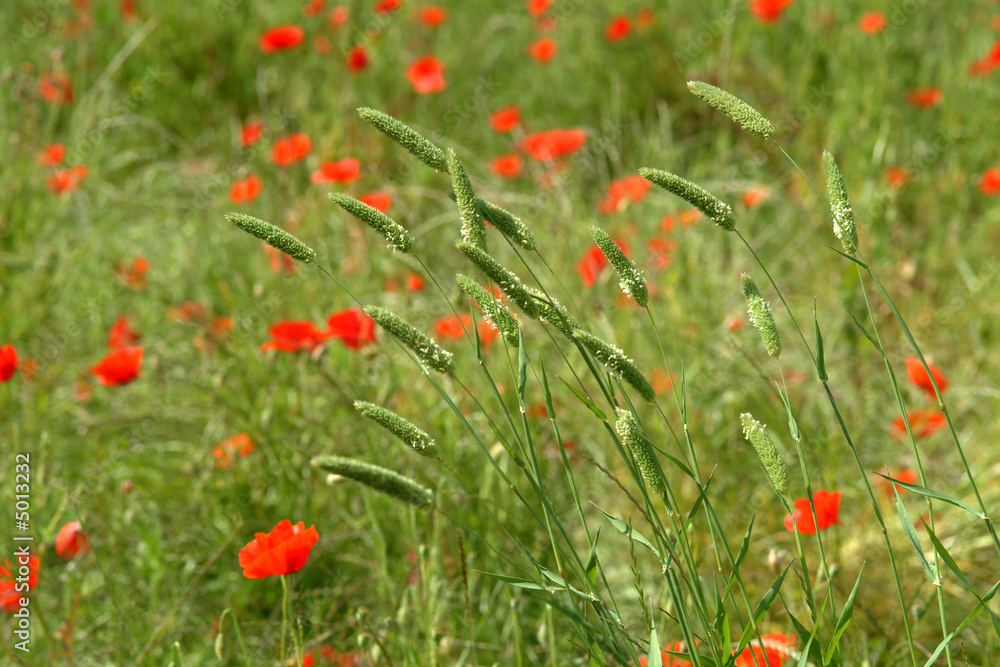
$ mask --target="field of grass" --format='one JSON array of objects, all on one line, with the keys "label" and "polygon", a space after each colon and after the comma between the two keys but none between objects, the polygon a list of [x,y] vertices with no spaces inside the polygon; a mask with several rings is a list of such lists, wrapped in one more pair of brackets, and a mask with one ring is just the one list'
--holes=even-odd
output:
[{"label": "field of grass", "polygon": [[[473,2],[347,2],[13,0],[0,5],[0,590],[0,663],[34,665],[859,665],[1000,665],[1000,544],[990,518],[1000,512],[1000,353],[1000,165],[996,129],[1000,95],[1000,4],[789,0]],[[286,519],[317,531],[291,559],[246,566],[248,544]],[[424,452],[389,433],[400,422],[356,401],[380,405],[432,437],[437,448]],[[308,261],[295,260],[226,220],[234,212],[276,224],[272,243]],[[455,274],[503,299],[476,298],[517,320],[494,331]],[[427,139],[433,169],[388,135],[402,123]],[[397,315],[454,356],[435,355],[372,306]],[[736,95],[714,108],[687,88],[700,80]],[[510,210],[531,232],[518,242],[495,211],[476,198]],[[365,200],[397,223],[388,247],[373,209],[329,193]],[[732,120],[749,115],[775,128],[756,137]],[[482,268],[492,259],[534,291]],[[663,172],[691,181],[711,193],[701,198]],[[363,107],[389,114],[390,131]],[[848,202],[856,219],[857,247],[851,241]],[[879,473],[909,482],[894,489]]]}]

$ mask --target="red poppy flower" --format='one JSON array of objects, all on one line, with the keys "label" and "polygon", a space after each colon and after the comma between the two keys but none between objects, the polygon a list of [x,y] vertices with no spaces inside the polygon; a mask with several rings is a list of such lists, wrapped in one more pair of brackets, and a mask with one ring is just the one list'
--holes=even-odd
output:
[{"label": "red poppy flower", "polygon": [[345,5],[338,5],[332,9],[329,15],[329,21],[332,27],[336,29],[343,25],[349,19],[349,8]]},{"label": "red poppy flower", "polygon": [[520,175],[522,167],[522,161],[520,156],[516,154],[510,154],[496,157],[491,163],[491,168],[493,172],[499,176],[506,178],[515,178]]},{"label": "red poppy flower", "polygon": [[303,29],[297,25],[281,25],[269,29],[261,34],[259,41],[260,48],[265,53],[271,53],[276,51],[285,50],[296,47],[303,41],[305,33]]},{"label": "red poppy flower", "polygon": [[361,177],[360,168],[360,162],[357,158],[350,157],[334,162],[322,162],[319,169],[310,176],[313,183],[327,183],[331,182],[348,183],[357,180]]},{"label": "red poppy flower", "polygon": [[60,164],[64,159],[66,152],[65,146],[59,143],[52,143],[36,155],[36,161],[43,166],[48,167],[54,167]]},{"label": "red poppy flower", "polygon": [[742,317],[738,316],[730,316],[725,320],[724,324],[725,328],[731,332],[737,332],[745,326],[745,321]]},{"label": "red poppy flower", "polygon": [[262,124],[256,120],[250,120],[245,123],[241,130],[241,142],[243,146],[250,146],[254,144],[260,139],[263,129]]},{"label": "red poppy flower", "polygon": [[109,350],[117,350],[131,345],[139,339],[140,335],[137,331],[131,328],[126,317],[127,316],[121,315],[117,319],[114,325],[109,329],[108,342]]},{"label": "red poppy flower", "polygon": [[132,262],[131,266],[126,266],[123,262],[119,262],[115,268],[120,278],[126,285],[139,289],[143,289],[147,286],[146,276],[149,267],[149,263],[147,259],[141,256],[135,258]]},{"label": "red poppy flower", "polygon": [[0,347],[0,382],[4,382],[9,381],[16,371],[18,366],[18,356],[16,350],[12,344],[6,344]]},{"label": "red poppy flower", "polygon": [[445,22],[447,18],[447,12],[444,8],[437,5],[425,5],[420,8],[417,15],[419,20],[432,28],[436,28]]},{"label": "red poppy flower", "polygon": [[20,584],[25,583],[21,577],[20,566],[26,566],[28,570],[27,583],[29,590],[36,586],[40,561],[37,556],[29,556],[26,563],[21,563],[19,556],[16,565],[5,559],[4,563],[0,568],[0,604],[6,612],[13,613],[22,608],[20,601],[25,591],[17,590]]},{"label": "red poppy flower", "polygon": [[214,447],[212,452],[213,456],[216,460],[216,466],[220,469],[228,469],[232,467],[236,458],[242,458],[253,452],[257,447],[246,432],[240,432],[220,442]]},{"label": "red poppy flower", "polygon": [[137,17],[134,4],[134,0],[121,0],[119,7],[121,17],[126,20],[135,20]]},{"label": "red poppy flower", "polygon": [[550,160],[570,154],[582,147],[586,140],[586,133],[581,129],[554,129],[547,131],[532,133],[525,138],[523,144],[526,151],[534,158],[540,160]]},{"label": "red poppy flower", "polygon": [[919,359],[915,357],[908,357],[905,361],[908,377],[911,382],[921,388],[928,394],[931,399],[935,398],[934,388],[931,380],[931,376],[937,384],[939,390],[943,393],[948,386],[948,382],[941,373],[940,369],[933,364],[927,363],[931,373],[930,377]]},{"label": "red poppy flower", "polygon": [[813,521],[812,510],[808,498],[798,498],[793,502],[796,508],[792,514],[786,515],[784,523],[787,530],[793,532],[797,529],[800,534],[813,534],[839,522],[838,518],[841,492],[829,492],[823,489],[818,489],[813,495],[817,524]]},{"label": "red poppy flower", "polygon": [[762,186],[758,186],[745,191],[742,196],[742,200],[745,206],[752,208],[768,197],[770,193],[769,188]]},{"label": "red poppy flower", "polygon": [[294,525],[287,519],[277,524],[270,533],[256,533],[254,539],[241,549],[239,556],[239,565],[244,568],[243,575],[249,578],[261,578],[274,575],[284,575],[296,572],[306,564],[311,548],[320,539],[314,525],[306,529],[301,521]]},{"label": "red poppy flower", "polygon": [[179,319],[184,320],[199,319],[205,316],[206,310],[205,306],[199,302],[189,300],[185,302],[178,307],[170,307],[167,312],[169,319]]},{"label": "red poppy flower", "polygon": [[[969,75],[984,75],[995,69],[1000,68],[1000,38],[993,45],[989,54],[973,62],[969,69]],[[993,19],[995,23],[1000,21],[1000,14]]]},{"label": "red poppy flower", "polygon": [[284,271],[287,275],[294,275],[298,269],[298,265],[295,260],[283,252],[266,243],[261,243],[262,247],[268,256],[270,269],[276,273]]},{"label": "red poppy flower", "polygon": [[[887,471],[885,472],[895,479],[905,483],[918,484],[918,475],[915,470],[908,468],[898,470],[895,474],[891,474]],[[885,493],[889,499],[894,499],[893,486],[895,486],[897,492],[901,494],[908,490],[898,484],[892,483],[881,477],[879,479]]]},{"label": "red poppy flower", "polygon": [[231,186],[230,194],[232,201],[237,204],[250,203],[258,196],[262,189],[263,185],[262,179],[254,174],[250,174],[245,180],[237,181]]},{"label": "red poppy flower", "polygon": [[[463,324],[466,331],[472,327],[472,316],[465,312],[460,318],[453,315],[438,319],[435,325],[435,330],[439,337],[446,339],[458,339],[464,337]],[[477,325],[478,334],[483,346],[489,345],[497,336],[496,330],[484,320],[480,320]]]},{"label": "red poppy flower", "polygon": [[686,209],[678,213],[677,218],[678,221],[683,228],[691,225],[704,216],[702,212],[694,208]]},{"label": "red poppy flower", "polygon": [[885,29],[887,25],[885,14],[879,11],[871,11],[863,14],[859,22],[860,29],[867,34],[873,34],[881,31]]},{"label": "red poppy flower", "polygon": [[942,92],[940,88],[935,86],[925,88],[912,90],[907,93],[907,100],[911,105],[919,107],[930,107],[939,104],[942,99]]},{"label": "red poppy flower", "polygon": [[374,11],[377,13],[391,13],[397,11],[400,7],[400,0],[377,0],[374,5]]},{"label": "red poppy flower", "polygon": [[554,57],[558,49],[557,44],[554,39],[547,37],[542,37],[532,43],[529,47],[528,52],[531,58],[540,63],[546,63]]},{"label": "red poppy flower", "polygon": [[71,559],[80,553],[84,554],[89,553],[90,549],[86,534],[82,529],[82,524],[78,521],[74,521],[66,524],[59,530],[55,540],[55,551],[62,558],[67,560]]},{"label": "red poppy flower", "polygon": [[599,275],[607,264],[607,260],[603,253],[595,243],[587,251],[577,264],[576,269],[581,276],[585,285],[589,287],[594,285]]},{"label": "red poppy flower", "polygon": [[85,165],[79,165],[74,167],[66,169],[60,169],[49,176],[46,182],[47,186],[53,193],[58,194],[72,191],[78,189],[89,173],[89,168]]},{"label": "red poppy flower", "polygon": [[376,342],[375,329],[375,322],[361,308],[353,307],[333,313],[327,319],[327,325],[326,336],[340,339],[347,347],[357,350],[367,344]]},{"label": "red poppy flower", "polygon": [[[686,645],[683,641],[677,641],[661,648],[661,664],[665,667],[692,667],[692,662],[674,657],[669,651],[683,653],[687,652]],[[647,656],[640,656],[639,663],[641,667],[646,667],[647,663]],[[695,641],[696,647],[699,642]]]},{"label": "red poppy flower", "polygon": [[376,209],[381,212],[385,213],[391,205],[392,199],[389,193],[382,191],[375,191],[363,194],[358,197],[360,201]]},{"label": "red poppy flower", "polygon": [[636,22],[639,27],[645,28],[652,24],[655,19],[654,12],[648,8],[643,8],[638,11],[636,15]]},{"label": "red poppy flower", "polygon": [[272,151],[272,158],[275,163],[281,166],[285,166],[302,160],[309,152],[311,148],[311,140],[308,135],[301,133],[294,133],[289,136],[277,139],[274,144]]},{"label": "red poppy flower", "polygon": [[654,268],[662,270],[669,265],[673,252],[676,247],[676,241],[669,239],[653,238],[648,242],[647,247],[651,254]]},{"label": "red poppy flower", "polygon": [[605,41],[612,42],[618,41],[627,37],[631,30],[631,21],[628,16],[618,15],[613,18],[607,26],[605,30]]},{"label": "red poppy flower", "polygon": [[38,93],[44,100],[52,104],[67,105],[72,103],[74,97],[71,82],[68,76],[65,72],[58,71],[50,71],[40,75],[37,86]]},{"label": "red poppy flower", "polygon": [[890,166],[885,169],[885,176],[891,188],[897,189],[903,186],[910,178],[910,171],[906,168],[894,166]]},{"label": "red poppy flower", "polygon": [[544,13],[549,7],[551,3],[551,0],[527,0],[526,4],[528,12],[534,16],[538,16]]},{"label": "red poppy flower", "polygon": [[750,0],[750,10],[760,23],[773,23],[779,20],[783,12],[791,5],[794,0]]},{"label": "red poppy flower", "polygon": [[[921,438],[929,436],[941,429],[947,424],[946,415],[936,410],[915,410],[907,413],[907,419],[914,437]],[[907,436],[906,428],[903,417],[898,417],[892,422],[891,431],[897,437],[904,440]]]},{"label": "red poppy flower", "polygon": [[782,667],[795,644],[795,637],[779,632],[763,634],[760,638],[754,637],[735,662],[736,667]]},{"label": "red poppy flower", "polygon": [[130,346],[115,350],[106,355],[103,359],[92,367],[91,372],[97,376],[100,383],[106,386],[112,386],[122,384],[127,384],[139,377],[143,354],[143,348],[139,346]]},{"label": "red poppy flower", "polygon": [[369,59],[367,51],[363,45],[355,45],[348,52],[345,59],[348,69],[353,73],[357,73],[363,70],[368,65]]},{"label": "red poppy flower", "polygon": [[301,350],[312,352],[322,343],[330,337],[326,332],[318,328],[311,322],[307,320],[289,321],[279,321],[269,329],[272,340],[266,342],[260,346],[260,351],[278,350],[295,352]]},{"label": "red poppy flower", "polygon": [[1000,193],[1000,167],[995,167],[986,170],[982,175],[980,180],[979,189],[983,194],[992,196]]},{"label": "red poppy flower", "polygon": [[311,17],[318,16],[324,9],[325,0],[309,0],[311,1],[302,8],[302,12],[304,16]]},{"label": "red poppy flower", "polygon": [[520,123],[521,113],[519,106],[515,104],[510,105],[491,112],[490,122],[493,129],[498,132],[503,133],[509,132]]},{"label": "red poppy flower", "polygon": [[605,214],[610,214],[618,212],[624,209],[628,202],[638,203],[650,188],[650,182],[638,174],[625,176],[614,180],[609,184],[606,194],[599,205],[600,211]]},{"label": "red poppy flower", "polygon": [[422,276],[418,273],[411,271],[406,278],[406,287],[408,291],[413,292],[422,290],[425,286],[425,282]]},{"label": "red poppy flower", "polygon": [[405,73],[417,94],[426,94],[444,91],[446,87],[446,81],[444,75],[444,66],[434,55],[426,55],[412,62]]}]

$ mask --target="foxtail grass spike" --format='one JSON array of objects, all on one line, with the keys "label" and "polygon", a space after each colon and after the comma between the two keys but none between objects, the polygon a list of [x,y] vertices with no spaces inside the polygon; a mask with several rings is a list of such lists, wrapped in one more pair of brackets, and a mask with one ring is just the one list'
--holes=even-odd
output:
[{"label": "foxtail grass spike", "polygon": [[236,226],[295,259],[305,262],[309,262],[315,260],[315,252],[291,234],[263,220],[241,213],[230,213],[225,216],[227,220]]},{"label": "foxtail grass spike", "polygon": [[671,173],[653,168],[644,167],[639,169],[639,174],[656,185],[680,197],[699,210],[721,227],[729,231],[734,231],[736,226],[736,220],[731,207],[707,191],[695,184]]},{"label": "foxtail grass spike", "polygon": [[824,150],[823,157],[824,169],[826,177],[832,214],[834,219],[834,232],[848,254],[856,254],[859,244],[854,214],[848,195],[845,182],[834,158],[830,152]]},{"label": "foxtail grass spike", "polygon": [[696,96],[711,106],[721,111],[745,130],[758,138],[767,139],[775,133],[774,125],[758,111],[741,99],[719,88],[700,81],[689,81],[687,85],[690,91]]},{"label": "foxtail grass spike", "polygon": [[429,367],[442,373],[452,373],[455,369],[453,355],[425,334],[398,316],[378,306],[367,306],[364,310],[376,323],[392,335],[415,354],[419,360]]},{"label": "foxtail grass spike", "polygon": [[402,475],[388,469],[361,461],[337,456],[325,455],[312,458],[311,465],[331,473],[354,480],[419,508],[432,508],[435,503],[433,491]]},{"label": "foxtail grass spike", "polygon": [[758,332],[766,348],[769,355],[779,358],[781,351],[781,344],[772,310],[768,302],[764,300],[751,276],[742,272],[741,277],[742,288],[748,304],[748,315],[751,323]]},{"label": "foxtail grass spike", "polygon": [[616,242],[603,230],[596,226],[591,228],[593,238],[619,276],[621,288],[626,295],[634,299],[637,305],[641,307],[646,307],[648,303],[648,289],[646,280],[643,274],[625,254]]},{"label": "foxtail grass spike", "polygon": [[409,446],[420,455],[431,458],[438,456],[438,448],[433,438],[415,425],[390,410],[369,402],[357,400],[353,405],[360,414],[375,422]]},{"label": "foxtail grass spike", "polygon": [[772,484],[779,494],[785,496],[788,486],[788,474],[787,467],[783,458],[767,434],[766,427],[756,420],[748,413],[742,413],[741,418],[743,430],[746,438],[755,449],[767,473]]},{"label": "foxtail grass spike", "polygon": [[[536,250],[538,246],[537,241],[532,232],[527,227],[522,220],[505,209],[477,196],[477,202],[484,220],[492,225],[511,242],[527,250]],[[448,197],[457,202],[456,190],[452,189],[447,191]]]},{"label": "foxtail grass spike", "polygon": [[407,125],[387,114],[368,107],[362,107],[357,110],[361,117],[384,134],[395,141],[420,161],[438,171],[447,173],[448,169],[445,152]]},{"label": "foxtail grass spike", "polygon": [[618,419],[616,425],[616,429],[621,439],[629,449],[649,490],[657,495],[663,494],[665,490],[665,480],[661,469],[657,461],[652,443],[646,437],[642,432],[634,415],[629,411],[618,409]]},{"label": "foxtail grass spike", "polygon": [[614,375],[618,376],[638,391],[645,400],[651,402],[655,399],[655,392],[652,386],[646,378],[637,368],[632,360],[628,358],[622,350],[583,330],[576,330],[573,337],[582,344]]},{"label": "foxtail grass spike", "polygon": [[447,162],[460,214],[462,225],[462,239],[486,252],[487,249],[486,242],[486,231],[482,213],[476,196],[466,171],[460,159],[452,149],[447,150]]},{"label": "foxtail grass spike", "polygon": [[408,253],[412,251],[413,238],[406,229],[392,219],[373,207],[350,196],[338,193],[330,193],[328,196],[330,200],[338,205],[350,214],[365,223],[383,237],[390,249],[404,253]]},{"label": "foxtail grass spike", "polygon": [[501,265],[491,256],[479,248],[468,242],[460,241],[456,245],[466,256],[473,263],[496,283],[511,300],[530,318],[539,318],[539,308],[520,279],[512,272]]},{"label": "foxtail grass spike", "polygon": [[501,333],[508,344],[515,348],[519,346],[520,334],[520,328],[517,321],[506,306],[478,283],[463,274],[457,274],[456,279],[461,287],[482,309],[485,317],[494,328]]},{"label": "foxtail grass spike", "polygon": [[551,324],[561,333],[573,342],[575,332],[583,326],[570,312],[556,300],[537,289],[528,287],[529,293],[535,301],[539,309],[538,320]]}]

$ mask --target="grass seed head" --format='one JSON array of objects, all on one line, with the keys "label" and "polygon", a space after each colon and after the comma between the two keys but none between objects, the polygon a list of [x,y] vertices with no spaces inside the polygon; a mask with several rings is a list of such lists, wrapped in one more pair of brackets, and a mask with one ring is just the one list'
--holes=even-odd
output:
[{"label": "grass seed head", "polygon": [[824,150],[823,160],[829,195],[830,205],[834,220],[834,232],[848,254],[855,254],[859,246],[859,242],[853,209],[847,193],[846,185],[838,166],[832,154]]},{"label": "grass seed head", "polygon": [[598,227],[591,227],[592,235],[595,241],[618,274],[621,288],[626,295],[634,299],[640,307],[647,307],[649,297],[647,283],[644,275],[626,255],[614,240],[604,231]]},{"label": "grass seed head", "polygon": [[462,225],[462,239],[486,252],[486,231],[482,212],[478,204],[478,200],[466,171],[460,159],[452,149],[447,150],[447,161],[460,214]]},{"label": "grass seed head", "polygon": [[436,443],[428,434],[418,427],[390,410],[369,402],[357,400],[353,405],[359,413],[378,424],[409,446],[420,455],[431,458],[438,456],[438,449]]},{"label": "grass seed head", "polygon": [[695,184],[671,173],[661,170],[644,167],[639,169],[639,174],[656,185],[682,198],[715,222],[719,226],[729,231],[734,231],[736,226],[736,220],[731,207],[707,191]]},{"label": "grass seed head", "polygon": [[398,316],[378,306],[367,306],[364,310],[376,323],[392,335],[415,354],[419,360],[429,367],[442,373],[452,373],[455,369],[453,355],[421,331],[417,329]]},{"label": "grass seed head", "polygon": [[741,99],[719,88],[700,81],[691,81],[686,84],[691,92],[711,106],[721,111],[745,130],[758,138],[767,139],[775,133],[775,129],[772,123],[754,108]]},{"label": "grass seed head", "polygon": [[388,216],[367,204],[347,195],[336,193],[331,193],[328,198],[355,217],[364,222],[384,238],[389,248],[404,253],[409,253],[412,249],[413,239],[407,230]]},{"label": "grass seed head", "polygon": [[486,274],[530,318],[539,318],[539,308],[520,279],[515,274],[504,267],[491,256],[471,243],[465,241],[461,241],[456,245],[465,255],[472,262]]},{"label": "grass seed head", "polygon": [[637,421],[632,413],[626,410],[619,409],[616,427],[619,436],[626,445],[631,453],[649,490],[658,495],[665,492],[665,480],[661,469],[657,461],[653,445],[642,432]]},{"label": "grass seed head", "polygon": [[407,125],[389,115],[368,107],[363,107],[358,109],[359,116],[387,136],[395,141],[420,161],[438,171],[447,173],[448,169],[446,156],[444,151]]},{"label": "grass seed head", "polygon": [[394,471],[361,461],[337,456],[324,455],[313,458],[310,465],[330,473],[354,480],[419,508],[433,508],[435,500],[433,491]]},{"label": "grass seed head", "polygon": [[782,497],[786,494],[788,486],[788,474],[787,467],[783,458],[767,434],[766,427],[756,420],[748,413],[742,413],[741,418],[742,425],[745,436],[757,453],[774,487]]},{"label": "grass seed head", "polygon": [[651,402],[655,399],[655,392],[652,386],[643,374],[638,370],[633,361],[626,356],[624,351],[583,330],[576,330],[573,337],[590,351],[612,374],[619,377],[638,391],[645,400]]},{"label": "grass seed head", "polygon": [[742,288],[748,304],[748,316],[751,323],[760,335],[769,355],[779,358],[781,351],[781,343],[770,304],[762,297],[755,283],[749,274],[743,273],[741,277]]},{"label": "grass seed head", "polygon": [[515,348],[519,346],[520,334],[520,327],[517,321],[503,302],[496,298],[488,291],[469,277],[458,273],[455,278],[461,287],[482,309],[486,320],[502,335],[509,345]]},{"label": "grass seed head", "polygon": [[227,220],[236,226],[295,259],[305,262],[309,262],[315,260],[315,252],[291,234],[263,220],[241,213],[230,213],[225,216]]}]

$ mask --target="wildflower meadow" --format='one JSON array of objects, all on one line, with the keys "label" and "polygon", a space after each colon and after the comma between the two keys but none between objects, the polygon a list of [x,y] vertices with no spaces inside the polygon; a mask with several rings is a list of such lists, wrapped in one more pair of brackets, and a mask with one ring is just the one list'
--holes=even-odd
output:
[{"label": "wildflower meadow", "polygon": [[1000,2],[911,0],[501,1],[9,0],[0,4],[0,481],[0,665],[468,666],[800,667],[1000,665],[1000,420],[1000,149]]}]

